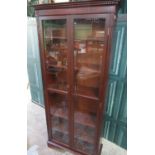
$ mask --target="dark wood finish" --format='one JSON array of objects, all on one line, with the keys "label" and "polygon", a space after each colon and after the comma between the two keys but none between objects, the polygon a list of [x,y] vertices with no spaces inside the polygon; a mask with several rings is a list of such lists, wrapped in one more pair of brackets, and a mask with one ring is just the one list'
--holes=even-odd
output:
[{"label": "dark wood finish", "polygon": [[[34,6],[38,24],[38,29],[40,53],[44,92],[45,106],[48,135],[48,146],[68,149],[76,154],[87,155],[101,155],[102,144],[100,144],[101,124],[103,115],[105,94],[108,80],[108,73],[110,52],[112,36],[112,32],[115,24],[118,1],[116,0],[109,1],[76,2],[38,5]],[[81,27],[82,23],[86,27]]]},{"label": "dark wood finish", "polygon": [[[48,146],[52,148],[53,146],[53,148],[57,148],[59,150],[65,150],[63,149],[70,151],[76,155],[82,155],[80,154],[84,155],[88,155],[88,154],[75,150],[74,149],[67,146],[63,144],[58,143],[54,141],[49,141],[47,142]],[[95,155],[101,155],[103,145],[102,144],[99,146],[99,150],[98,153],[93,154]]]},{"label": "dark wood finish", "polygon": [[61,3],[45,4],[34,5],[32,6],[36,9],[34,10],[43,10],[54,9],[69,8],[73,8],[84,7],[88,7],[103,6],[110,6],[112,5],[117,6],[120,1],[121,0],[103,0],[101,1],[85,1],[81,3],[82,2],[77,2]]},{"label": "dark wood finish", "polygon": [[[104,11],[104,13],[114,13],[116,12],[116,8],[113,6],[109,6],[109,8],[102,6],[104,7],[98,6],[97,6],[93,8],[87,7],[86,8],[82,7],[80,8],[79,6],[79,10],[75,10],[75,8],[72,8],[62,9],[63,14],[66,15],[70,14],[70,13],[78,15],[76,14],[86,14],[99,13],[103,13],[103,9]],[[52,10],[44,10],[38,11],[37,9],[36,14],[36,15],[41,16],[50,16],[51,14],[56,15],[62,15],[62,13],[58,10],[60,9],[56,9]]]}]

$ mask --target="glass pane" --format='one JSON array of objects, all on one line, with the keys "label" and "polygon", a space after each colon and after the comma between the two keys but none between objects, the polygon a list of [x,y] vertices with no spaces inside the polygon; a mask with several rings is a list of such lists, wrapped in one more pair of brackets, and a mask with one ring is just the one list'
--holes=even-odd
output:
[{"label": "glass pane", "polygon": [[64,19],[61,19],[57,20],[47,20],[43,21],[44,35],[44,41],[46,57],[46,67],[48,74],[48,80],[50,84],[50,87],[58,89],[66,90],[67,88],[67,47],[66,28],[66,20]]},{"label": "glass pane", "polygon": [[89,99],[86,99],[82,97],[75,97],[74,112],[74,142],[75,148],[90,155],[91,154],[93,154],[94,148],[95,138],[96,116],[97,106],[97,102]]},{"label": "glass pane", "polygon": [[68,125],[69,127],[68,118],[68,106],[67,97],[68,96],[55,93],[53,93],[49,95],[49,99],[51,100],[48,100],[52,103],[50,105],[50,109],[52,120],[51,118],[52,122],[52,135],[53,139],[54,139],[61,142],[68,144],[69,142],[69,138]]},{"label": "glass pane", "polygon": [[98,97],[99,94],[100,78],[102,64],[102,60],[104,49],[104,44],[105,24],[105,19],[95,19],[91,18],[93,19],[75,19],[74,22],[74,62],[75,78],[74,78],[76,85],[75,84],[75,89],[78,94],[81,94],[89,96]]}]

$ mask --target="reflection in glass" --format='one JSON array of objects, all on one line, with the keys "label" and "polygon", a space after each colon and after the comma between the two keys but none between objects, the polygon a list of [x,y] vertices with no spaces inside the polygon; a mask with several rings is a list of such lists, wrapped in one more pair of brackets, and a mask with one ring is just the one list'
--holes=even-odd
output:
[{"label": "reflection in glass", "polygon": [[98,18],[100,19],[90,18],[92,19],[75,19],[74,22],[74,79],[75,87],[74,92],[75,90],[74,117],[74,145],[76,149],[90,155],[93,155],[94,153],[96,126],[96,116],[98,104],[97,100],[99,93],[100,82],[102,63],[104,48],[105,23],[105,19]]},{"label": "reflection in glass", "polygon": [[104,50],[104,36],[105,30],[104,32],[105,24],[105,20],[103,19],[78,19],[74,20],[74,59],[75,81],[76,85],[75,87],[76,93],[83,94],[89,96],[98,97],[99,92],[100,78],[100,74],[102,63],[102,57]]},{"label": "reflection in glass", "polygon": [[67,89],[66,84],[67,86],[67,47],[66,28],[66,20],[64,19],[60,19],[58,20],[47,20],[43,21],[44,35],[44,41],[46,57],[46,68],[48,72],[49,83],[52,85],[50,87],[58,89],[66,90]]},{"label": "reflection in glass", "polygon": [[74,111],[74,142],[75,148],[83,152],[85,152],[91,155],[91,153],[92,155],[94,150],[95,138],[96,116],[97,106],[97,102],[89,99],[86,99],[82,97],[77,97],[75,98]]},{"label": "reflection in glass", "polygon": [[56,140],[67,144],[69,143],[68,126],[69,126],[68,121],[68,104],[66,95],[56,94],[58,93],[53,93],[49,95],[51,103],[50,108],[52,109],[50,109],[52,120],[51,118],[52,122],[52,137]]}]

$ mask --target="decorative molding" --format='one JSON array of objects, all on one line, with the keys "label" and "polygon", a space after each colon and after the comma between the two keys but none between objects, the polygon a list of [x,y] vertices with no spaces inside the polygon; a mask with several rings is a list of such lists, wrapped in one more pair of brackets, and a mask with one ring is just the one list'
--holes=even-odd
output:
[{"label": "decorative molding", "polygon": [[53,9],[67,8],[71,8],[84,7],[100,6],[111,5],[118,5],[120,1],[121,0],[105,0],[99,1],[100,0],[96,1],[92,1],[76,2],[60,3],[46,4],[42,4],[34,5],[32,6],[36,9],[34,10],[38,10]]}]

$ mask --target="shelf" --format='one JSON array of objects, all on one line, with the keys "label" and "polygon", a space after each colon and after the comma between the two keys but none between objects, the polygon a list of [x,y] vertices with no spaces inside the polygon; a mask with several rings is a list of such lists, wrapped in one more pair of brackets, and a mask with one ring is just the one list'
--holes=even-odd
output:
[{"label": "shelf", "polygon": [[98,98],[99,93],[98,95],[98,90],[96,88],[90,87],[78,86],[80,87],[75,90],[77,92],[73,95],[76,96],[83,97],[84,98],[91,99],[96,101],[100,100]]},{"label": "shelf", "polygon": [[94,142],[94,138],[90,136],[88,132],[86,132],[86,130],[77,131],[80,129],[76,128],[75,129],[75,133],[79,133],[77,134],[75,134],[74,138],[78,139],[82,141],[87,142],[91,144],[95,143]]},{"label": "shelf", "polygon": [[[52,30],[65,30],[65,28],[63,28],[67,26],[65,25],[63,25],[64,27],[52,27]],[[51,28],[51,25],[50,26]]]},{"label": "shelf", "polygon": [[50,108],[50,112],[52,116],[57,117],[64,118],[62,119],[67,119],[68,121],[68,111],[67,107],[65,110],[62,108],[58,108],[53,106],[53,107]]},{"label": "shelf", "polygon": [[73,95],[75,96],[82,97],[88,99],[94,100],[95,101],[99,101],[99,98],[97,97],[93,94],[93,96],[90,96],[76,93],[76,94]]},{"label": "shelf", "polygon": [[59,39],[66,40],[68,38],[64,37],[54,36],[56,37],[45,37],[45,39],[51,39],[51,40],[55,39]]},{"label": "shelf", "polygon": [[69,141],[69,136],[68,125],[68,121],[64,120],[62,121],[61,122],[59,118],[53,117],[52,118],[52,136],[57,139],[61,141],[65,141],[63,142],[68,143]]},{"label": "shelf", "polygon": [[99,41],[103,42],[104,41],[104,37],[97,37],[99,38],[95,37],[97,38],[89,38],[86,40],[91,41]]},{"label": "shelf", "polygon": [[95,41],[104,42],[104,38],[90,38],[84,39],[80,38],[82,39],[74,39],[74,41]]},{"label": "shelf", "polygon": [[63,50],[67,50],[67,47],[51,47],[51,50],[54,51],[60,51],[61,52]]},{"label": "shelf", "polygon": [[[47,69],[47,73],[48,75],[52,75],[56,76],[58,74],[56,73],[60,73],[66,70],[66,68],[64,66],[63,68],[59,67],[48,67]],[[53,86],[56,88],[58,88],[58,86]]]},{"label": "shelf", "polygon": [[69,133],[67,129],[68,126],[65,126],[64,123],[60,124],[60,122],[58,126],[58,124],[52,124],[53,128],[52,126],[52,131],[55,131],[60,132],[64,134],[68,135]]},{"label": "shelf", "polygon": [[76,112],[74,118],[75,119],[75,123],[76,123],[86,126],[90,127],[95,128],[96,125],[95,118],[94,118],[87,114],[84,114],[80,112]]},{"label": "shelf", "polygon": [[82,141],[78,140],[80,139],[75,139],[75,147],[79,150],[85,154],[87,151],[87,154],[92,155],[93,151],[94,145],[86,142],[86,143]]},{"label": "shelf", "polygon": [[52,87],[53,86],[47,88],[48,92],[61,94],[64,95],[68,94],[69,93],[65,90],[54,88],[54,86]]},{"label": "shelf", "polygon": [[[95,118],[90,116],[91,115],[80,113],[82,112],[76,112],[74,117],[75,121],[75,123],[77,123],[81,125],[90,127],[95,128],[96,125]],[[66,109],[61,108],[57,108],[53,106],[50,110],[50,112],[53,117],[57,117],[68,120],[68,111],[67,107]]]},{"label": "shelf", "polygon": [[[93,140],[95,139],[87,132],[83,130],[78,129],[80,128],[75,128],[75,133],[76,133],[74,137],[75,138],[80,140],[83,141],[93,144],[95,142]],[[68,125],[63,124],[65,123],[59,124],[61,123],[57,124],[54,124],[53,122],[52,127],[52,133],[55,132],[53,133],[59,132],[62,136],[62,134],[67,136],[68,138],[69,133],[67,127],[68,129]]]},{"label": "shelf", "polygon": [[59,69],[67,69],[67,66],[61,65],[55,65],[47,64],[47,67],[51,67]]},{"label": "shelf", "polygon": [[[93,69],[88,67],[82,66],[81,68],[75,67],[74,70],[79,71],[79,74],[84,75],[91,76],[89,75],[95,74],[96,76],[96,74],[99,75],[100,75],[100,73],[97,69]],[[91,63],[86,63],[89,64]]]},{"label": "shelf", "polygon": [[54,139],[54,140],[62,142],[68,144],[69,142],[69,135],[55,128],[52,128],[52,136]]}]

